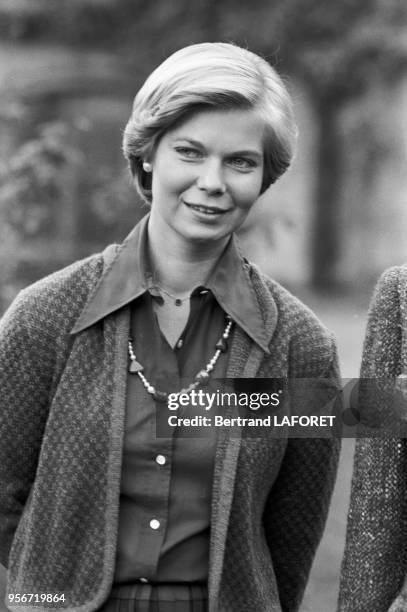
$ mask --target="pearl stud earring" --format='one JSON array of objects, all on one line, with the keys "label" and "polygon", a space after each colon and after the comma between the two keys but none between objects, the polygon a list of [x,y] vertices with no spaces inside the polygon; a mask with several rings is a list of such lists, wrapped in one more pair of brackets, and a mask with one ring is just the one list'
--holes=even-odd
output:
[{"label": "pearl stud earring", "polygon": [[152,171],[152,165],[148,162],[143,162],[142,166],[144,171],[147,173],[153,172]]}]

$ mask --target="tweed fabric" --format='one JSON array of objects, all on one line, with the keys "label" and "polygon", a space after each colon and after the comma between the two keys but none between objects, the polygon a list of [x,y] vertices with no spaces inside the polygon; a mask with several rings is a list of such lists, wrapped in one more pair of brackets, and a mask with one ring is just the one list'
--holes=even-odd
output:
[{"label": "tweed fabric", "polygon": [[[24,290],[0,322],[0,412],[1,416],[0,477],[0,547],[2,563],[9,565],[8,592],[64,592],[66,603],[54,607],[86,612],[98,609],[106,600],[112,587],[117,530],[126,389],[127,340],[130,322],[128,306],[73,336],[69,333],[102,275],[104,257],[100,253],[59,272]],[[209,578],[209,612],[235,612],[239,610],[262,612],[295,612],[299,607],[314,553],[321,536],[334,483],[339,447],[337,439],[289,440],[232,438],[227,428],[219,432],[213,484]],[[231,377],[326,377],[335,388],[339,385],[335,347],[331,336],[308,309],[276,283],[242,261],[247,277],[252,286],[270,343],[269,356],[239,328],[235,328],[227,375]],[[28,606],[18,605],[14,610],[27,610]]]},{"label": "tweed fabric", "polygon": [[[361,438],[356,441],[356,446],[345,552],[343,561],[338,608],[341,612],[401,612],[407,610],[407,558],[407,455],[406,438],[375,439]],[[361,368],[361,377],[379,379],[379,385],[394,383],[396,377],[407,372],[406,344],[407,340],[407,267],[395,267],[386,271],[379,280],[370,307]]]}]

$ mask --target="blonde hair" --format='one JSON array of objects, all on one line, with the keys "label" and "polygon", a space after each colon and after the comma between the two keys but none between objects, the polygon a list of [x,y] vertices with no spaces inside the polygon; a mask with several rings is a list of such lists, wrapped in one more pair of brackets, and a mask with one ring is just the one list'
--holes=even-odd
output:
[{"label": "blonde hair", "polygon": [[143,169],[142,162],[151,159],[159,140],[165,132],[194,112],[211,108],[222,110],[241,109],[257,109],[265,121],[266,129],[264,148],[264,168],[262,193],[288,169],[294,155],[297,130],[290,97],[280,76],[265,60],[250,51],[229,43],[203,43],[185,47],[170,56],[151,73],[135,97],[131,116],[125,128],[123,138],[123,152],[127,159],[139,193],[145,201],[151,203],[151,189],[150,178]]}]

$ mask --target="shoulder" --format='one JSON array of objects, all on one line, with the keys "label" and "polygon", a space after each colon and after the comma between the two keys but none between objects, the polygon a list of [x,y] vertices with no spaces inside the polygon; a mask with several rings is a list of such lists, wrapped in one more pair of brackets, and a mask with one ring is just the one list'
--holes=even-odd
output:
[{"label": "shoulder", "polygon": [[379,330],[381,327],[398,326],[400,321],[404,321],[405,317],[403,313],[407,307],[407,266],[403,265],[389,268],[383,272],[376,284],[370,304],[368,319],[368,330],[372,328]]},{"label": "shoulder", "polygon": [[362,375],[375,377],[399,374],[407,365],[407,355],[405,349],[405,340],[407,336],[407,265],[390,267],[381,275],[376,285],[370,304],[363,351],[361,373]]},{"label": "shoulder", "polygon": [[277,313],[277,323],[274,340],[279,339],[289,343],[290,353],[300,362],[309,364],[311,371],[314,361],[316,370],[322,370],[325,364],[336,358],[336,346],[334,335],[323,324],[310,308],[276,281],[263,274],[256,266],[251,264],[251,278],[258,297],[261,308],[267,308],[267,303],[274,302]]},{"label": "shoulder", "polygon": [[104,251],[78,261],[41,279],[20,292],[4,316],[2,323],[16,323],[26,328],[42,328],[44,332],[52,335],[56,332],[70,329],[91,294],[95,289],[102,274],[104,266]]},{"label": "shoulder", "polygon": [[279,326],[283,328],[283,332],[293,336],[307,334],[310,340],[314,337],[331,339],[331,333],[322,323],[312,310],[280,284],[276,281],[263,274],[256,266],[251,265],[252,275],[251,273],[252,280],[259,298],[264,302],[271,298],[274,302],[277,309]]},{"label": "shoulder", "polygon": [[407,283],[407,261],[405,264],[391,267],[386,269],[380,276],[378,281],[377,286],[381,286],[392,285],[402,283]]},{"label": "shoulder", "polygon": [[377,306],[398,308],[400,303],[406,301],[407,293],[407,265],[390,267],[383,272],[378,281],[375,288],[372,300],[372,304],[376,304]]}]

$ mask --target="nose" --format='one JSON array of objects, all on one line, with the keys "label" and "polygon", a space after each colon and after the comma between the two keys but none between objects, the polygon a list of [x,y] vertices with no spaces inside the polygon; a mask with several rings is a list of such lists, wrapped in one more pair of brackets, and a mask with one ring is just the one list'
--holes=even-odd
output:
[{"label": "nose", "polygon": [[224,174],[221,161],[213,159],[207,159],[200,167],[200,172],[197,181],[197,185],[199,189],[206,192],[211,195],[221,195],[225,193],[226,189]]}]

